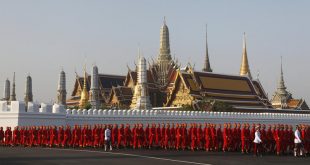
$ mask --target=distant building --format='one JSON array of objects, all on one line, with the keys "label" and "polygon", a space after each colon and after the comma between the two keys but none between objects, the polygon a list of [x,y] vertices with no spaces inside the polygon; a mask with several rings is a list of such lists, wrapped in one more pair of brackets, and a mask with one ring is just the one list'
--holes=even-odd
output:
[{"label": "distant building", "polygon": [[69,107],[79,106],[80,108],[88,102],[95,108],[99,108],[103,106],[108,108],[117,109],[133,109],[137,107],[141,92],[141,82],[143,87],[143,91],[147,91],[147,104],[153,107],[192,107],[195,109],[202,109],[201,105],[205,100],[222,102],[231,106],[236,109],[269,109],[273,108],[282,109],[309,109],[304,100],[300,99],[293,99],[291,94],[287,92],[284,84],[282,66],[281,67],[281,78],[278,89],[270,102],[263,87],[259,80],[254,80],[251,75],[247,50],[245,33],[243,39],[242,56],[240,70],[239,74],[234,75],[217,73],[212,70],[208,51],[207,36],[206,39],[206,50],[203,61],[204,65],[201,71],[197,71],[189,63],[185,68],[181,68],[176,59],[171,57],[169,38],[169,30],[165,20],[160,30],[160,42],[159,53],[156,60],[148,61],[148,69],[146,66],[146,60],[144,66],[143,83],[139,79],[139,65],[134,69],[128,68],[126,76],[99,74],[97,67],[93,68],[91,76],[87,75],[84,71],[84,78],[77,75],[75,80],[75,84],[70,98],[66,102]]},{"label": "distant building", "polygon": [[287,91],[287,89],[285,85],[283,72],[282,63],[282,57],[281,60],[281,71],[280,80],[279,80],[277,89],[274,94],[271,100],[272,106],[273,108],[278,109],[290,109],[305,110],[309,110],[309,108],[307,104],[304,99],[295,99],[293,98],[291,93]]},{"label": "distant building", "polygon": [[[103,74],[98,74],[99,96],[99,101],[101,104],[106,103],[111,93],[111,91],[113,87],[122,86],[124,83],[126,77],[124,76],[117,75]],[[91,75],[87,75],[85,80],[84,78],[77,75],[76,76],[74,86],[72,91],[71,96],[67,101],[66,103],[68,107],[74,107],[79,106],[79,104],[84,87],[84,84],[86,84],[86,91],[90,92],[91,84]]]}]

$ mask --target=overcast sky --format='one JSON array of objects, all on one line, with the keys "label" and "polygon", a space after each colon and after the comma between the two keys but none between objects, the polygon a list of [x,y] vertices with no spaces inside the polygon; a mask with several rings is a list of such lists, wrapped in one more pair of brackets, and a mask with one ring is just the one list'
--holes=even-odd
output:
[{"label": "overcast sky", "polygon": [[0,0],[0,55],[1,59],[0,70],[0,93],[3,97],[4,82],[6,78],[12,79],[13,72],[16,71],[17,91],[17,98],[22,100],[24,96],[26,77],[29,72],[32,77],[34,100],[48,102],[55,99],[59,73],[62,67],[67,75],[67,92],[70,97],[76,72],[82,76],[83,64],[86,63],[88,72],[94,62],[98,65],[100,73],[104,73],[125,75],[127,71],[126,64],[133,68],[139,46],[147,59],[156,58],[159,51],[159,32],[165,15],[170,32],[170,42],[172,55],[179,59],[183,66],[188,62],[195,64],[195,70],[202,69],[205,50],[205,24],[208,24],[208,40],[211,65],[214,72],[229,74],[239,74],[242,51],[242,35],[245,31],[247,35],[247,44],[250,69],[254,78],[259,70],[259,77],[270,99],[276,88],[280,73],[280,56],[283,56],[284,73],[286,85],[295,98],[305,98],[310,105],[310,79],[309,75],[310,49],[310,1],[306,0],[235,0],[217,1],[197,0],[122,0],[32,0]]}]

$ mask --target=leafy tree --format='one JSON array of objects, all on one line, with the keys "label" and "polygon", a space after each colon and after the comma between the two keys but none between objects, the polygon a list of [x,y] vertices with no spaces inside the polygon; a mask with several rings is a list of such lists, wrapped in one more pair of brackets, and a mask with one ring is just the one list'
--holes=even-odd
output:
[{"label": "leafy tree", "polygon": [[209,99],[205,97],[203,99],[198,102],[199,108],[199,110],[203,111],[207,111],[222,112],[232,111],[234,110],[232,106],[225,102],[220,101],[212,99]]},{"label": "leafy tree", "polygon": [[90,102],[87,102],[83,107],[83,109],[87,109],[87,110],[92,108],[92,104],[91,106]]},{"label": "leafy tree", "polygon": [[214,103],[215,101],[216,100],[212,100],[205,98],[203,98],[203,99],[197,102],[198,107],[200,108],[197,108],[201,111],[211,111]]},{"label": "leafy tree", "polygon": [[227,103],[220,101],[215,101],[214,105],[213,103],[212,111],[217,112],[226,112],[233,111],[233,107]]},{"label": "leafy tree", "polygon": [[192,105],[191,105],[186,104],[181,106],[183,107],[179,110],[186,111],[193,111],[194,109]]}]

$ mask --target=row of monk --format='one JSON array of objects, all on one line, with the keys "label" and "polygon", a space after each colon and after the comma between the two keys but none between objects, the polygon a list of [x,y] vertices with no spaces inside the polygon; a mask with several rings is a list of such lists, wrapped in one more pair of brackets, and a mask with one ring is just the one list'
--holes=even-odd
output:
[{"label": "row of monk", "polygon": [[[262,141],[262,148],[264,153],[274,153],[278,155],[289,153],[294,150],[295,131],[291,125],[280,124],[268,125],[255,124],[251,125],[247,123],[223,123],[223,129],[221,124],[204,123],[204,125],[195,123],[183,123],[171,124],[167,123],[157,124],[154,123],[145,125],[138,123],[133,125],[127,124],[114,124],[76,125],[72,128],[69,126],[38,126],[15,127],[13,131],[8,126],[5,131],[0,127],[0,145],[7,146],[27,146],[32,147],[36,146],[53,147],[92,147],[99,148],[104,146],[105,142],[105,130],[111,129],[111,144],[113,148],[156,148],[182,150],[188,149],[194,151],[194,150],[217,151],[239,151],[243,153],[253,152],[254,145],[253,141],[255,137],[255,133],[259,128],[260,137]],[[309,125],[301,124],[299,126],[302,143],[304,147],[305,153],[310,152],[310,129]]]}]

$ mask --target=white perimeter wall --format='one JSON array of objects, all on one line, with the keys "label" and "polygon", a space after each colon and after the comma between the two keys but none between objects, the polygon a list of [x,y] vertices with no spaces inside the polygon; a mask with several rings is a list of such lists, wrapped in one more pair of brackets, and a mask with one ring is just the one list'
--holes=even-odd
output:
[{"label": "white perimeter wall", "polygon": [[204,123],[208,122],[213,123],[224,123],[228,122],[235,123],[233,122],[242,123],[246,122],[249,123],[260,123],[271,124],[275,123],[296,124],[305,123],[310,125],[310,114],[265,113],[248,113],[226,112],[209,112],[187,111],[152,110],[66,110],[60,105],[55,104],[51,105],[41,104],[41,108],[37,105],[31,104],[33,103],[28,104],[28,112],[25,111],[25,104],[22,102],[16,101],[8,105],[4,102],[0,102],[0,126],[7,127],[41,125],[70,125],[72,126],[76,124],[80,125],[83,124],[114,124],[127,123],[131,124],[136,123],[144,123],[142,124],[151,123],[181,123],[185,122],[190,123]]}]

